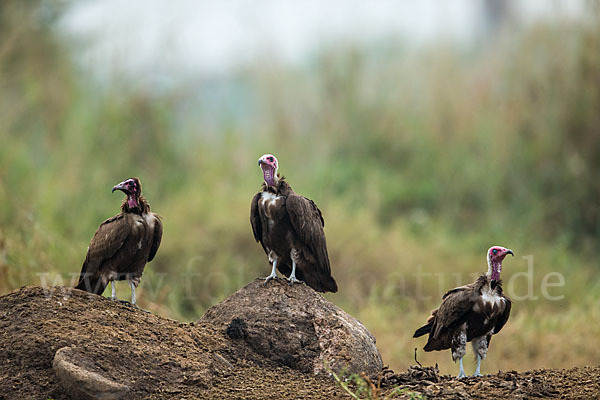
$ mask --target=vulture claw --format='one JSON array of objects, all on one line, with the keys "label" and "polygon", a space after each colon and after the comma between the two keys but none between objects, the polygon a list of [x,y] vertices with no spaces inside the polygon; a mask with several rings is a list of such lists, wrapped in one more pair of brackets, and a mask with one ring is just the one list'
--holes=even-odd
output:
[{"label": "vulture claw", "polygon": [[268,282],[268,281],[273,280],[279,279],[276,277],[278,276],[273,276],[271,275],[269,276],[261,279],[265,279],[264,280],[263,286],[266,286]]},{"label": "vulture claw", "polygon": [[119,300],[119,304],[120,303],[129,308],[131,308],[135,310],[141,311],[145,313],[151,314],[151,312],[142,308],[140,308],[137,304],[124,300]]},{"label": "vulture claw", "polygon": [[293,285],[295,283],[300,283],[301,281],[296,278],[292,276],[288,278],[288,281],[290,285]]},{"label": "vulture claw", "polygon": [[484,376],[480,373],[476,373],[471,376],[475,377],[482,377]]},{"label": "vulture claw", "polygon": [[129,303],[130,307],[134,308],[135,310],[143,312],[149,314],[151,314],[151,311],[149,311],[138,306],[137,304]]}]

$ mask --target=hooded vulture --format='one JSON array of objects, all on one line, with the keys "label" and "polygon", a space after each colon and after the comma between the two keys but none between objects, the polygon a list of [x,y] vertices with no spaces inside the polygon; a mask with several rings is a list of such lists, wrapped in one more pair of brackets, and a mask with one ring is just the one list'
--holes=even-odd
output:
[{"label": "hooded vulture", "polygon": [[116,300],[115,280],[128,280],[131,286],[132,304],[136,303],[135,290],[139,283],[146,263],[153,260],[160,245],[163,229],[159,215],[150,212],[150,207],[142,195],[141,181],[137,178],[130,178],[113,187],[112,192],[119,190],[124,192],[127,196],[122,205],[120,213],[106,220],[99,226],[90,243],[85,260],[83,264],[77,289],[101,295],[110,281],[112,288],[112,299]]},{"label": "hooded vulture", "polygon": [[512,250],[498,246],[493,246],[487,251],[488,273],[480,276],[474,283],[452,289],[443,295],[440,307],[432,312],[425,325],[416,330],[413,337],[418,337],[429,333],[428,341],[423,350],[427,351],[451,349],[453,360],[459,359],[460,369],[458,379],[466,376],[464,370],[462,360],[466,353],[466,342],[471,342],[477,358],[477,366],[474,376],[481,376],[480,370],[481,360],[485,358],[492,335],[497,334],[507,322],[511,308],[511,300],[503,294],[502,285],[500,275],[503,260],[507,254],[515,255]]},{"label": "hooded vulture", "polygon": [[324,231],[324,221],[320,210],[312,200],[295,193],[284,177],[278,174],[278,160],[274,155],[266,154],[258,159],[258,165],[262,170],[264,181],[262,188],[252,199],[250,219],[255,240],[261,244],[273,269],[271,273],[264,282],[277,278],[276,269],[288,277],[290,284],[302,281],[315,290],[321,292],[337,292],[337,285],[331,273]]}]

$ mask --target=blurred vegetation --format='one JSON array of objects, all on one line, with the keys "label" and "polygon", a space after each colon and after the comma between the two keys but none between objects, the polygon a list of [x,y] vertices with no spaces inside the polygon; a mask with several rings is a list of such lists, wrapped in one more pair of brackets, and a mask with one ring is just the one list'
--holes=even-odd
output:
[{"label": "blurred vegetation", "polygon": [[[256,277],[268,275],[269,268],[261,247],[253,241],[249,220],[250,201],[263,180],[255,162],[262,153],[273,152],[295,190],[315,200],[324,213],[332,268],[341,291],[326,296],[360,319],[375,334],[385,362],[402,369],[413,362],[413,349],[425,343],[411,338],[445,290],[473,280],[473,274],[486,270],[485,250],[494,243],[513,248],[518,256],[505,262],[503,277],[514,293],[523,296],[530,290],[526,278],[515,274],[529,271],[524,255],[534,255],[530,298],[515,301],[510,322],[495,340],[482,371],[554,367],[598,363],[600,351],[595,344],[600,333],[600,285],[596,253],[600,236],[600,21],[597,9],[591,9],[582,21],[557,21],[514,29],[475,49],[440,43],[418,50],[394,41],[366,46],[340,45],[319,49],[304,66],[289,67],[270,60],[246,66],[226,78],[190,77],[190,85],[153,92],[129,78],[96,81],[75,61],[79,45],[55,28],[64,3],[8,0],[0,3],[0,293],[47,280],[68,285],[80,269],[90,238],[101,221],[117,213],[122,199],[109,189],[124,178],[139,175],[152,209],[164,217],[165,234],[157,258],[147,266],[138,298],[142,307],[172,318],[195,320],[208,308]],[[443,373],[456,373],[449,353],[419,353],[422,364],[439,362]],[[565,297],[555,302],[543,298],[542,282],[550,271],[563,274],[566,286],[547,288],[549,295]],[[130,295],[125,284],[118,285],[121,299]]]}]

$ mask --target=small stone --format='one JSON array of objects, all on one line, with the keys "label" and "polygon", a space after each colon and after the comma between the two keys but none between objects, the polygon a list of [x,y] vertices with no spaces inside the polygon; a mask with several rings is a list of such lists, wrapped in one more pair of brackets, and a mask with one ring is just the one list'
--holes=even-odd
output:
[{"label": "small stone", "polygon": [[90,371],[78,365],[77,360],[79,354],[75,353],[71,347],[64,347],[56,351],[53,362],[53,369],[64,390],[73,398],[85,400],[110,400],[123,398],[127,394],[129,387],[104,377],[96,372]]}]

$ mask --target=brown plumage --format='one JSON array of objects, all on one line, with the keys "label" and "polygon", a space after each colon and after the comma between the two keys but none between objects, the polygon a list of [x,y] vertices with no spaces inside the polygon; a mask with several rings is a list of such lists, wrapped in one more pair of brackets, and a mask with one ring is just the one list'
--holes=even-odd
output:
[{"label": "brown plumage", "polygon": [[132,294],[132,303],[135,303],[135,289],[139,283],[146,263],[150,261],[155,257],[162,238],[162,224],[159,216],[151,212],[149,205],[141,194],[141,184],[138,178],[131,178],[113,187],[113,191],[121,189],[127,196],[122,205],[120,213],[106,220],[99,226],[90,243],[82,268],[79,282],[76,288],[101,295],[110,281],[112,285],[112,298],[116,299],[114,280],[128,280],[131,286]]},{"label": "brown plumage", "polygon": [[466,342],[472,342],[474,350],[477,356],[477,367],[475,376],[480,376],[480,361],[485,358],[492,335],[498,333],[506,323],[509,317],[512,303],[510,299],[503,294],[502,283],[499,277],[503,259],[508,254],[513,254],[512,250],[497,246],[492,246],[488,252],[488,273],[480,276],[474,283],[452,289],[442,296],[442,303],[438,309],[433,310],[425,325],[420,328],[415,332],[414,337],[419,337],[429,333],[429,339],[423,350],[428,351],[451,349],[453,360],[460,359],[460,370],[459,377],[465,376],[462,364],[462,359],[466,353]]},{"label": "brown plumage", "polygon": [[318,292],[337,292],[337,285],[331,273],[324,231],[324,222],[321,212],[313,201],[295,193],[284,177],[277,174],[277,159],[273,156],[268,154],[259,158],[259,165],[263,170],[265,180],[260,191],[252,198],[250,220],[256,241],[260,242],[272,266],[272,273],[266,280],[276,278],[276,269],[288,277],[290,283],[303,281]]}]

